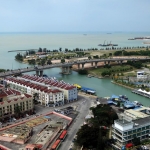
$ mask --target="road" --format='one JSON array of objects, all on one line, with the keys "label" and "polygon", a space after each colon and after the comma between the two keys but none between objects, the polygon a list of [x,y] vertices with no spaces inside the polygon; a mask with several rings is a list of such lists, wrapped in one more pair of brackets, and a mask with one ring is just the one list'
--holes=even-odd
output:
[{"label": "road", "polygon": [[73,122],[69,128],[68,133],[68,134],[65,140],[62,144],[60,148],[60,150],[68,150],[73,143],[72,142],[74,138],[74,137],[76,134],[80,126],[83,124],[85,116],[88,114],[90,106],[91,106],[91,98],[86,98],[88,97],[84,98],[84,101],[81,101],[80,104],[81,107],[78,108],[79,113],[77,117]]},{"label": "road", "polygon": [[112,62],[117,61],[117,62],[121,61],[121,62],[129,60],[131,61],[146,60],[150,60],[150,57],[138,58],[140,57],[128,58],[130,57],[126,58],[123,58],[119,57],[121,58],[115,58],[99,59],[91,59],[81,60],[69,62],[61,63],[52,64],[50,65],[38,66],[38,68],[33,67],[23,68],[18,69],[4,72],[0,73],[0,77],[4,77],[13,75],[18,74],[19,74],[27,72],[36,71],[48,69],[58,67],[68,67],[73,65],[82,64],[96,62],[94,63],[103,62]]}]

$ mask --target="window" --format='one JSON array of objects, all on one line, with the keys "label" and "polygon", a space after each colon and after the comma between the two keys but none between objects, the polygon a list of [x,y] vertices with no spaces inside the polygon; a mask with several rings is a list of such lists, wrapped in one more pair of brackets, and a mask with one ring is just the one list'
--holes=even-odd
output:
[{"label": "window", "polygon": [[136,130],[133,130],[133,133],[136,133]]},{"label": "window", "polygon": [[138,133],[137,136],[140,136],[141,134],[142,133]]},{"label": "window", "polygon": [[132,134],[132,131],[128,131],[128,135]]}]

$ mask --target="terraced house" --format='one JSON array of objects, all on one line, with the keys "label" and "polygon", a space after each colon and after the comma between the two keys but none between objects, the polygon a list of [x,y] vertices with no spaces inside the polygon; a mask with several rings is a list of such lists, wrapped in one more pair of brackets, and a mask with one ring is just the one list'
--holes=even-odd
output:
[{"label": "terraced house", "polygon": [[11,77],[10,77],[6,79],[7,84],[9,84],[11,88],[15,89],[21,92],[21,93],[25,93],[33,95],[33,96],[37,101],[41,103],[41,105],[47,106],[52,105],[56,106],[57,105],[63,105],[64,103],[64,92],[56,88],[53,88],[45,86],[39,83],[40,84],[34,83],[36,82],[31,82],[27,80]]},{"label": "terraced house", "polygon": [[67,103],[71,102],[75,100],[77,100],[78,92],[77,93],[77,88],[74,86],[68,83],[63,82],[65,81],[60,81],[56,80],[55,76],[54,78],[46,78],[30,75],[24,75],[21,77],[17,77],[20,79],[24,79],[28,81],[33,82],[37,84],[38,84],[51,88],[55,88],[59,89],[59,90],[64,92],[64,97],[65,103]]},{"label": "terraced house", "polygon": [[22,94],[19,92],[10,88],[5,88],[5,86],[1,85],[0,86],[0,118],[2,121],[6,119],[10,119],[12,116],[23,113],[31,113],[33,110],[33,97],[31,95],[27,94],[26,93]]}]

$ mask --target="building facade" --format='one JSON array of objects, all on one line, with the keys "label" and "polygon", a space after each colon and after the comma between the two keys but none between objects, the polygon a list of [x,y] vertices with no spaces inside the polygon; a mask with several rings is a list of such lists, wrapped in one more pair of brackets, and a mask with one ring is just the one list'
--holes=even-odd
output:
[{"label": "building facade", "polygon": [[18,113],[31,112],[33,111],[33,106],[34,108],[33,101],[33,97],[31,95],[24,93],[26,94],[22,94],[19,92],[10,88],[5,89],[5,87],[1,87],[3,86],[1,84],[0,93],[0,119],[3,120],[6,118],[9,118],[14,115]]},{"label": "building facade", "polygon": [[46,78],[30,75],[23,75],[22,77],[18,77],[19,79],[23,79],[27,81],[29,81],[33,83],[42,85],[50,88],[54,88],[58,89],[64,93],[64,99],[66,103],[73,102],[71,101],[77,100],[78,92],[76,86],[71,85],[68,83],[63,82],[65,81],[59,81],[54,78]]},{"label": "building facade", "polygon": [[52,88],[45,86],[44,85],[39,83],[40,84],[36,84],[36,82],[31,82],[23,79],[13,78],[15,77],[10,77],[6,79],[7,83],[12,88],[21,92],[22,93],[26,93],[32,95],[33,95],[33,96],[37,101],[41,103],[41,105],[49,106],[50,105],[56,106],[63,105],[64,103],[64,92],[56,88]]},{"label": "building facade", "polygon": [[126,145],[126,143],[130,142],[135,138],[140,138],[140,140],[142,140],[148,138],[149,138],[150,130],[150,117],[145,117],[147,118],[143,118],[135,120],[131,120],[121,119],[115,120],[113,125],[112,126],[112,139],[113,137],[116,141],[116,145],[119,147],[123,147],[122,146]]}]

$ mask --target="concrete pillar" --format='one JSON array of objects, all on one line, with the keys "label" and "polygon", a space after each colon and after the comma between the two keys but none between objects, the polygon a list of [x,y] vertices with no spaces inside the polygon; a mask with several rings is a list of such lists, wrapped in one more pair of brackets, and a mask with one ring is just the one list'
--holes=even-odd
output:
[{"label": "concrete pillar", "polygon": [[78,69],[80,69],[80,64],[78,64]]},{"label": "concrete pillar", "polygon": [[93,62],[91,62],[91,66],[93,66]]},{"label": "concrete pillar", "polygon": [[43,77],[43,70],[40,70],[40,77]]},{"label": "concrete pillar", "polygon": [[36,70],[36,76],[39,76],[39,70]]},{"label": "concrete pillar", "polygon": [[82,63],[82,71],[84,68],[84,63]]},{"label": "concrete pillar", "polygon": [[70,74],[70,67],[68,65],[67,70],[67,74]]},{"label": "concrete pillar", "polygon": [[62,74],[64,74],[66,69],[65,68],[65,67],[60,68],[62,69]]},{"label": "concrete pillar", "polygon": [[99,62],[95,62],[95,68],[97,68],[97,63]]}]

